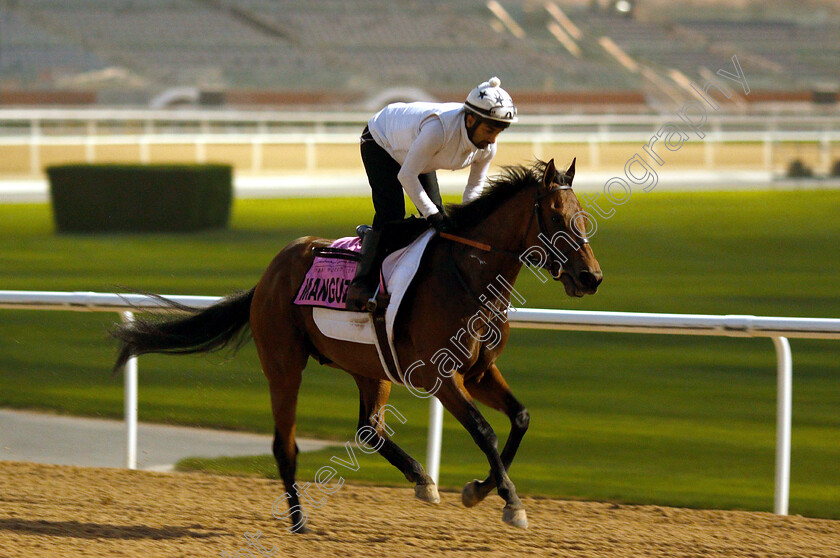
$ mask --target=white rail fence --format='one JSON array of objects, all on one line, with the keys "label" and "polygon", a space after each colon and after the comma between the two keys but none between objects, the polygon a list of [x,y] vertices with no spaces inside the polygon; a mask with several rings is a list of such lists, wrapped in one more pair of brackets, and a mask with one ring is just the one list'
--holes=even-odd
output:
[{"label": "white rail fence", "polygon": [[[178,146],[190,148],[191,155],[180,155],[185,161],[199,164],[208,162],[207,147],[227,148],[241,146],[247,149],[249,163],[241,167],[242,171],[257,173],[273,170],[266,165],[264,151],[268,146],[303,146],[304,171],[317,171],[324,163],[325,155],[319,156],[319,149],[332,148],[337,145],[354,146],[359,142],[359,133],[278,133],[256,132],[249,134],[184,134],[150,133],[145,135],[97,136],[64,136],[0,137],[0,147],[8,146],[27,149],[29,174],[39,175],[44,165],[41,153],[44,149],[61,148],[69,149],[84,148],[83,160],[87,163],[106,162],[112,160],[97,154],[101,148],[120,146],[136,149],[136,162],[146,164],[169,159],[154,159],[151,153],[152,148],[167,149]],[[717,168],[715,146],[738,148],[746,144],[761,145],[761,161],[750,166],[769,171],[781,165],[789,163],[790,153],[779,155],[777,146],[805,144],[817,145],[816,163],[818,172],[830,173],[836,144],[840,144],[840,132],[788,131],[758,132],[754,131],[724,132],[714,125],[706,137],[702,164],[695,162],[694,166],[711,170]],[[533,132],[511,131],[504,136],[504,144],[528,146],[535,156],[544,157],[545,146],[586,144],[592,165],[598,167],[605,163],[604,146],[610,144],[625,144],[637,148],[650,142],[651,132],[634,131],[554,132]]]},{"label": "white rail fence", "polygon": [[[0,147],[28,148],[28,173],[37,175],[42,172],[42,151],[71,148],[88,163],[111,160],[98,153],[104,148],[130,147],[140,164],[157,160],[151,153],[152,148],[189,147],[191,155],[179,153],[197,163],[206,163],[208,146],[235,146],[249,150],[250,164],[240,163],[240,170],[259,173],[266,170],[264,151],[268,146],[304,146],[305,171],[319,169],[318,146],[355,145],[370,114],[355,112],[318,112],[244,111],[116,109],[0,109]],[[816,145],[815,170],[828,173],[837,155],[837,146],[840,142],[840,117],[833,114],[815,115],[715,114],[703,128],[704,146],[702,168],[716,169],[715,146],[725,145],[737,148],[743,144],[761,145],[761,160],[751,163],[752,167],[770,170],[789,162],[792,152],[777,153],[784,144]],[[676,118],[674,113],[655,114],[565,114],[521,115],[517,127],[504,135],[504,143],[526,145],[540,158],[545,145],[564,144],[587,144],[592,165],[598,167],[606,157],[601,147],[608,144],[631,144],[636,147],[647,144],[652,133]],[[620,157],[616,164],[624,165],[626,157]]]},{"label": "white rail fence", "polygon": [[[789,504],[792,398],[792,358],[788,338],[840,339],[840,319],[761,317],[746,315],[704,315],[519,309],[509,314],[510,326],[519,328],[657,334],[672,334],[741,337],[769,337],[773,341],[777,357],[777,426],[774,513],[787,516]],[[161,301],[146,295],[81,292],[0,291],[0,309],[60,310],[120,313],[123,320],[131,321],[135,311],[153,312],[164,310]],[[125,368],[125,417],[127,432],[126,463],[127,468],[136,468],[137,420],[137,359],[130,359]],[[436,398],[430,398],[430,415],[427,451],[427,470],[437,483],[439,470],[443,409]],[[205,308],[219,301],[220,297],[172,295],[166,298],[196,308]]]}]

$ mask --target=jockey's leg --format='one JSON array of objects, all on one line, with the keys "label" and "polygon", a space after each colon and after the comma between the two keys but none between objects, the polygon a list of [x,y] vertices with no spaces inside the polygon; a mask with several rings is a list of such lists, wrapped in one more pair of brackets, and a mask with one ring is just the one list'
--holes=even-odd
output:
[{"label": "jockey's leg", "polygon": [[401,166],[382,148],[372,140],[362,135],[361,154],[371,188],[375,213],[372,230],[366,232],[362,245],[359,264],[356,274],[347,291],[346,304],[348,309],[365,312],[368,308],[368,303],[375,293],[379,278],[379,271],[386,252],[386,248],[382,233],[386,223],[403,219],[405,212],[404,192],[397,176]]},{"label": "jockey's leg", "polygon": [[372,193],[372,197],[375,213],[373,224],[374,229],[381,230],[386,222],[402,220],[405,215],[404,191],[398,177],[401,166],[381,147],[372,140],[364,140],[364,136],[361,145],[361,154]]},{"label": "jockey's leg", "polygon": [[382,230],[372,229],[365,233],[361,249],[360,260],[353,280],[347,289],[346,304],[348,309],[359,311],[367,311],[368,303],[375,293],[379,278],[379,272],[385,253]]}]

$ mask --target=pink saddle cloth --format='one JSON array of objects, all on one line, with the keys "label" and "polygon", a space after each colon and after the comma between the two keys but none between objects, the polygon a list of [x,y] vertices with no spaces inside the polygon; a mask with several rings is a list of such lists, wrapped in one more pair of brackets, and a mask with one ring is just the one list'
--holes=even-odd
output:
[{"label": "pink saddle cloth", "polygon": [[335,240],[329,247],[318,250],[320,254],[316,256],[301,285],[294,301],[295,305],[308,306],[315,306],[342,310],[346,309],[346,296],[347,290],[356,272],[361,245],[361,240],[357,237],[346,237]]}]

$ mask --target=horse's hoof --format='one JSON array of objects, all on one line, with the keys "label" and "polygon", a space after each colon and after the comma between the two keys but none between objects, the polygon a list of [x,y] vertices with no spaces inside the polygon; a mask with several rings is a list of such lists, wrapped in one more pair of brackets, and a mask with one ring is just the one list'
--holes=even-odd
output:
[{"label": "horse's hoof", "polygon": [[464,486],[462,490],[462,502],[465,507],[473,507],[482,501],[483,497],[477,489],[477,487],[480,481],[476,479]]},{"label": "horse's hoof", "polygon": [[519,528],[526,529],[528,526],[527,515],[525,509],[513,509],[506,506],[503,510],[503,521],[508,524]]},{"label": "horse's hoof", "polygon": [[296,534],[308,534],[312,532],[312,530],[308,527],[306,523],[304,523],[292,527],[291,531]]},{"label": "horse's hoof", "polygon": [[420,500],[428,503],[435,504],[440,503],[440,497],[437,488],[435,484],[427,484],[423,485],[415,485],[415,497]]}]

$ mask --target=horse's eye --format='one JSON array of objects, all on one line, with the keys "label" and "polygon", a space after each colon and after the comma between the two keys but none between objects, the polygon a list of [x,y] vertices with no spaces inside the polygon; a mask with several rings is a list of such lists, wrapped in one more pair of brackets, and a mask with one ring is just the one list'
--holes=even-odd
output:
[{"label": "horse's eye", "polygon": [[554,215],[550,218],[553,223],[557,223],[561,221],[561,217],[558,215]]}]

